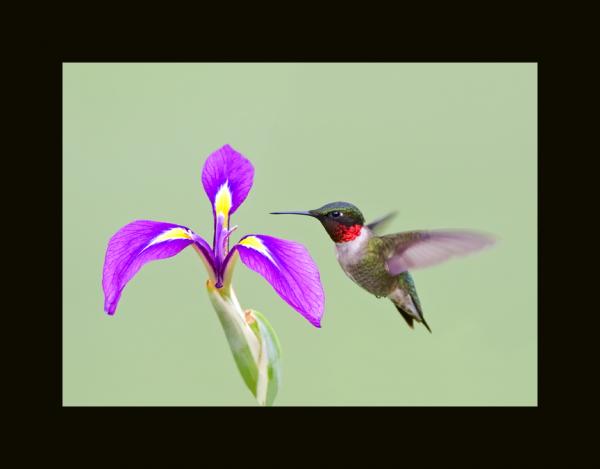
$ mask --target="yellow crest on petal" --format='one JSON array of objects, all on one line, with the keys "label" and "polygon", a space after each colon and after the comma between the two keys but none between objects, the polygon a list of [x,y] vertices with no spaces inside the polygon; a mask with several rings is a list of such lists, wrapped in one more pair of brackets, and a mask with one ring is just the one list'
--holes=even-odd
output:
[{"label": "yellow crest on petal", "polygon": [[216,214],[224,216],[224,225],[227,229],[229,213],[232,205],[232,195],[227,180],[219,189],[215,197],[214,205]]},{"label": "yellow crest on petal", "polygon": [[183,228],[179,227],[175,227],[168,230],[159,235],[152,239],[150,243],[144,248],[144,250],[157,243],[171,240],[182,239],[193,239],[189,231]]},{"label": "yellow crest on petal", "polygon": [[254,236],[248,236],[239,242],[240,246],[241,245],[255,250],[259,252],[269,259],[273,264],[277,265],[270,253],[268,249],[260,239]]}]

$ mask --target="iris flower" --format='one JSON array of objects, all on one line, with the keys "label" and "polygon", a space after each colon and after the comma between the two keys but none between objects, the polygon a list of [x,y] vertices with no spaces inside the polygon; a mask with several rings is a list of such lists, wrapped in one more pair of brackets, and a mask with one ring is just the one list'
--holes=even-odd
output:
[{"label": "iris flower", "polygon": [[226,145],[210,155],[205,162],[202,172],[202,184],[212,206],[214,222],[214,233],[212,246],[188,227],[165,222],[138,220],[126,225],[114,234],[109,241],[105,258],[102,283],[105,297],[104,309],[110,315],[114,315],[124,288],[146,262],[173,257],[191,245],[205,265],[208,275],[206,289],[223,327],[239,370],[246,384],[262,406],[272,404],[279,386],[280,375],[279,362],[280,350],[278,340],[273,329],[262,314],[252,309],[242,309],[232,287],[232,273],[238,257],[249,268],[264,277],[284,301],[316,327],[320,327],[324,304],[324,295],[317,266],[304,246],[296,242],[261,234],[244,235],[230,250],[230,236],[237,226],[231,227],[231,217],[245,200],[253,184],[254,169],[250,161],[230,146]]}]

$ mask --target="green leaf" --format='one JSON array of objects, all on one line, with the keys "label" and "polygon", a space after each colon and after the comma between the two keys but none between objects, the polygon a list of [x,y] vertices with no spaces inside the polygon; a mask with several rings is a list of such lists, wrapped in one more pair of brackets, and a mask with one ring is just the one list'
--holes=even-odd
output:
[{"label": "green leaf", "polygon": [[[254,310],[250,310],[254,317],[260,333],[258,336],[261,341],[261,358],[266,355],[265,360],[259,360],[259,365],[261,368],[266,366],[266,380],[267,378],[266,388],[265,405],[270,406],[273,404],[281,383],[281,364],[280,360],[281,354],[281,348],[279,340],[273,328],[264,315],[258,311]],[[262,390],[261,385],[263,383],[258,383],[259,390]],[[263,375],[259,371],[259,380]]]}]

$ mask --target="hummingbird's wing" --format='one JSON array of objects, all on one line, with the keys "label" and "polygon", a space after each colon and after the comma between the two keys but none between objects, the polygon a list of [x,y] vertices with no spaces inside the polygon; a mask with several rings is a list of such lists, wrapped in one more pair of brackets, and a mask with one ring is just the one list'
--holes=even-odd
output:
[{"label": "hummingbird's wing", "polygon": [[486,234],[470,231],[448,230],[432,230],[428,231],[413,231],[387,235],[380,237],[384,246],[386,260],[386,266],[391,275],[397,275],[406,271],[431,266],[442,262],[452,257],[465,255],[492,245],[494,242],[494,238]]},{"label": "hummingbird's wing", "polygon": [[382,217],[377,219],[366,225],[369,229],[375,232],[376,232],[380,231],[383,226],[396,215],[397,212],[394,211]]}]

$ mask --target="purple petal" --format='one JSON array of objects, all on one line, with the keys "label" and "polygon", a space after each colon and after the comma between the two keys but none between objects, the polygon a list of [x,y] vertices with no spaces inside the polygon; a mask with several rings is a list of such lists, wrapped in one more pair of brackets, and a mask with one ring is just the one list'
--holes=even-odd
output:
[{"label": "purple petal", "polygon": [[443,231],[426,231],[406,233],[406,237],[399,236],[399,240],[394,253],[387,261],[387,269],[394,276],[406,271],[438,264],[455,256],[462,256],[477,251],[494,244],[494,239],[489,235],[468,231]]},{"label": "purple petal", "polygon": [[234,247],[238,252],[243,263],[248,267],[261,275],[272,285],[275,290],[290,306],[298,311],[312,324],[319,328],[324,308],[324,294],[317,266],[304,246],[295,242],[264,235],[247,235]]},{"label": "purple petal", "polygon": [[233,214],[246,198],[253,184],[254,169],[249,160],[245,158],[242,154],[236,151],[229,145],[225,145],[210,155],[204,165],[202,173],[202,182],[206,193],[216,213],[217,197],[218,191],[224,191],[229,193],[230,203],[224,202],[227,207],[227,211],[226,218],[229,214]]},{"label": "purple petal", "polygon": [[209,261],[209,264],[213,265],[211,250],[205,241],[186,227],[169,223],[144,220],[138,220],[124,226],[109,240],[104,263],[102,284],[105,296],[104,310],[111,315],[115,313],[122,291],[126,285],[145,263],[174,256],[190,244],[196,243],[200,250]]}]

